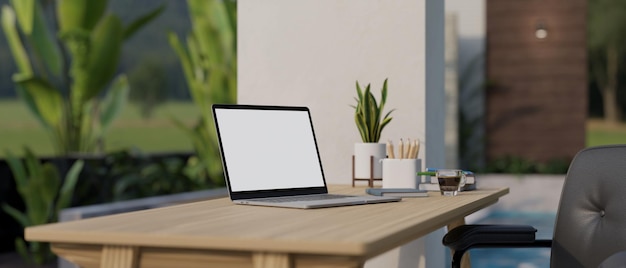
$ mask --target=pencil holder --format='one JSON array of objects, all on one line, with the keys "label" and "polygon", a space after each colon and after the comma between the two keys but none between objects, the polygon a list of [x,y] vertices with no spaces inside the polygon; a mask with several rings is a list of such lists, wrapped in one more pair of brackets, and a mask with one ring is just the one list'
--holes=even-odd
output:
[{"label": "pencil holder", "polygon": [[382,182],[383,188],[418,188],[419,184],[417,172],[421,170],[421,159],[382,159],[382,176],[383,178]]}]

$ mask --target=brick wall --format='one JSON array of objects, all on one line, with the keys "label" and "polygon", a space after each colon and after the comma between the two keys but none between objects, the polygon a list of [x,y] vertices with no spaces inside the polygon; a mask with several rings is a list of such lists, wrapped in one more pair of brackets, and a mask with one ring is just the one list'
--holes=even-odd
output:
[{"label": "brick wall", "polygon": [[[487,45],[486,128],[486,156],[489,161],[508,155],[517,156],[536,161],[543,162],[559,158],[571,158],[585,146],[585,125],[587,107],[586,0],[487,0]],[[536,30],[542,26],[547,32],[547,37],[542,39],[535,37]]]}]

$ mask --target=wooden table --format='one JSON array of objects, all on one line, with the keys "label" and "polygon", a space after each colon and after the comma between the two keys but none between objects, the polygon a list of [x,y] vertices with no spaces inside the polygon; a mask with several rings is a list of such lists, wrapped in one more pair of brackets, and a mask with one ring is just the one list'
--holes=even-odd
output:
[{"label": "wooden table", "polygon": [[[235,205],[225,198],[70,222],[52,224],[26,228],[25,235],[27,240],[50,242],[55,253],[83,267],[256,267],[361,267],[366,260],[418,238],[494,203],[508,192],[508,188],[481,190],[461,193],[455,197],[443,197],[437,192],[431,192],[428,198],[405,198],[402,202],[307,210]],[[331,193],[364,194],[364,188],[352,188],[348,186],[333,186]]]}]

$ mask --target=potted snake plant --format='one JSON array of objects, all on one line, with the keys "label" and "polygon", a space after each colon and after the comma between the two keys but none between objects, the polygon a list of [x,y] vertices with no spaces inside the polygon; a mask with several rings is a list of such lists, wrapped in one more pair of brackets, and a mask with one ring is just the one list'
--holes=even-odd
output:
[{"label": "potted snake plant", "polygon": [[[356,82],[357,98],[355,98],[357,103],[356,106],[352,106],[355,110],[355,122],[363,143],[355,143],[354,150],[354,177],[363,179],[378,178],[382,178],[382,167],[379,160],[385,158],[386,154],[386,147],[384,143],[379,143],[382,131],[393,118],[389,116],[394,110],[389,111],[383,117],[383,110],[386,102],[387,94],[387,79],[385,79],[381,92],[380,102],[378,102],[372,93],[368,84],[363,91],[358,82]],[[373,155],[373,172],[372,174],[371,159]]]}]

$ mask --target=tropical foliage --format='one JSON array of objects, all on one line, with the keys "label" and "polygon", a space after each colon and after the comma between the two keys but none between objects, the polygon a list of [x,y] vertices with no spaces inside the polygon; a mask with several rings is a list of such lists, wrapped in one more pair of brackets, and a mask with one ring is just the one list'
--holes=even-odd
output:
[{"label": "tropical foliage", "polygon": [[192,26],[192,33],[188,34],[185,47],[176,34],[170,33],[169,38],[170,44],[176,52],[180,60],[194,104],[199,108],[201,115],[196,124],[190,128],[175,119],[176,124],[187,133],[193,143],[199,159],[190,159],[192,164],[196,163],[196,168],[199,176],[213,180],[214,184],[223,185],[223,172],[220,159],[215,128],[211,113],[211,105],[217,103],[236,103],[237,91],[236,1],[228,0],[187,0]]},{"label": "tropical foliage", "polygon": [[619,99],[618,89],[622,87],[619,85],[620,71],[622,69],[626,53],[626,16],[623,15],[626,11],[626,1],[620,0],[589,0],[588,33],[590,74],[597,85],[602,97],[603,103],[604,119],[609,122],[616,123],[622,119],[623,108]]},{"label": "tropical foliage", "polygon": [[[55,23],[49,24],[50,19],[44,16],[43,1],[31,0],[11,0],[11,5],[2,6],[2,26],[18,69],[13,78],[18,93],[41,124],[50,132],[58,153],[63,154],[94,151],[108,128],[127,98],[129,87],[126,77],[122,74],[115,77],[123,43],[146,24],[159,15],[164,7],[157,8],[140,17],[127,25],[123,25],[121,19],[113,14],[106,14],[107,0],[66,0],[54,2]],[[102,101],[98,101],[98,96],[108,88],[107,94]],[[55,33],[52,25],[58,25]]]},{"label": "tropical foliage", "polygon": [[[66,175],[65,179],[62,180],[56,167],[50,163],[41,163],[30,150],[26,148],[23,161],[9,152],[6,153],[7,161],[12,172],[17,186],[17,189],[25,204],[26,212],[22,212],[18,209],[3,203],[1,208],[24,227],[34,226],[57,221],[58,214],[60,210],[69,206],[78,178],[83,166],[83,161],[81,160],[75,162]],[[17,238],[15,242],[16,249],[24,259],[33,261],[34,263],[41,264],[54,260],[54,256],[50,250],[49,245],[38,242],[29,242],[27,245],[22,238]]]}]

